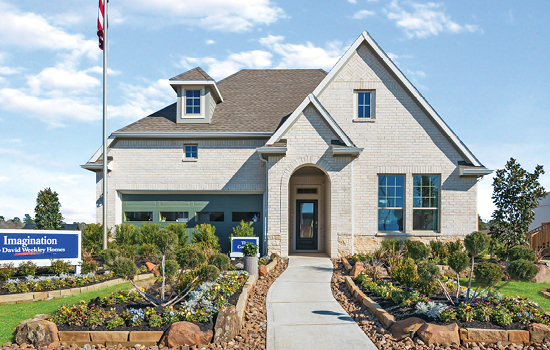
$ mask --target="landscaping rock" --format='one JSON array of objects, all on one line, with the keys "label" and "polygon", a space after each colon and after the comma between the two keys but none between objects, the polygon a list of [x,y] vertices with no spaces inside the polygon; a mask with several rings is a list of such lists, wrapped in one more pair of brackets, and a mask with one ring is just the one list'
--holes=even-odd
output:
[{"label": "landscaping rock", "polygon": [[150,262],[146,262],[145,264],[147,268],[148,273],[149,272],[152,272],[157,270],[157,265],[154,264]]},{"label": "landscaping rock", "polygon": [[492,329],[482,329],[468,328],[468,340],[471,341],[476,342],[495,343],[499,341],[508,341],[508,331],[504,330]]},{"label": "landscaping rock", "polygon": [[417,317],[411,317],[406,319],[395,322],[390,328],[389,330],[392,334],[398,341],[403,339],[409,337],[411,329],[415,333],[427,322]]},{"label": "landscaping rock", "polygon": [[546,337],[550,336],[550,326],[538,323],[533,323],[528,326],[529,333],[530,331],[531,340],[532,342],[541,343]]},{"label": "landscaping rock", "polygon": [[550,282],[550,267],[544,264],[538,264],[536,265],[539,270],[537,274],[534,279],[534,282],[539,283],[543,283]]},{"label": "landscaping rock", "polygon": [[166,346],[171,348],[185,346],[194,346],[203,347],[209,344],[213,336],[213,332],[210,329],[206,332],[201,331],[197,325],[189,322],[176,322],[171,324],[170,328],[166,332],[161,340],[161,343]]},{"label": "landscaping rock", "polygon": [[261,265],[258,267],[259,277],[263,277],[267,276],[268,271],[267,270],[267,266],[265,265]]},{"label": "landscaping rock", "polygon": [[362,262],[361,261],[357,261],[353,267],[349,274],[354,278],[356,278],[363,270],[364,272],[364,266]]},{"label": "landscaping rock", "polygon": [[231,306],[229,307],[225,307],[219,312],[215,326],[214,331],[214,343],[224,342],[228,342],[232,340],[239,334],[240,330],[240,323],[237,314],[235,306]]},{"label": "landscaping rock", "polygon": [[508,341],[521,344],[522,343],[526,344],[530,342],[530,335],[529,331],[521,330],[508,330]]},{"label": "landscaping rock", "polygon": [[454,343],[456,344],[460,344],[460,339],[458,331],[460,329],[456,323],[448,325],[438,325],[426,323],[417,331],[418,336],[428,345],[437,344],[445,346],[449,346]]},{"label": "landscaping rock", "polygon": [[52,343],[59,341],[58,330],[56,325],[52,322],[45,320],[32,320],[28,322],[24,321],[17,326],[15,333],[15,341],[18,345],[23,343],[32,344],[37,348],[47,346]]}]

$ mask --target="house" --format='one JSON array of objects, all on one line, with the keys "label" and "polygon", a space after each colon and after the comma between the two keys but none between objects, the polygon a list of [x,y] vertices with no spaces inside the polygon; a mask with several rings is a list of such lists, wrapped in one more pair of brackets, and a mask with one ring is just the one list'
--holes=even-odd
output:
[{"label": "house", "polygon": [[534,217],[532,222],[529,228],[530,231],[540,227],[544,223],[550,223],[550,196],[547,195],[539,201],[538,206],[534,210]]},{"label": "house", "polygon": [[[108,155],[108,222],[110,227],[120,223],[161,222],[187,222],[189,228],[201,223],[215,224],[223,250],[228,251],[230,230],[242,220],[250,221],[261,239],[261,250],[265,253],[278,253],[283,257],[296,252],[321,252],[333,257],[375,249],[386,238],[454,241],[477,229],[476,186],[478,178],[490,173],[452,131],[367,32],[363,32],[329,73],[322,70],[242,70],[217,82],[198,67],[169,80],[177,95],[175,103],[113,133],[109,138]],[[96,172],[98,222],[102,221],[102,157],[101,149],[82,167]]]}]

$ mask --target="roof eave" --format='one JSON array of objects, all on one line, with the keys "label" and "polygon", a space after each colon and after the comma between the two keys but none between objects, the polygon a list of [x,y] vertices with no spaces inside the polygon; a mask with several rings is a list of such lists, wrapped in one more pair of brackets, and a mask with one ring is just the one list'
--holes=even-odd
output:
[{"label": "roof eave", "polygon": [[287,151],[287,147],[283,146],[265,146],[263,147],[259,147],[257,150],[258,155],[263,159],[267,160],[267,159],[270,155],[273,156],[285,156]]},{"label": "roof eave", "polygon": [[480,177],[491,174],[494,171],[483,167],[477,167],[465,166],[459,165],[459,176],[463,177],[467,176],[471,176]]},{"label": "roof eave", "polygon": [[352,147],[332,147],[332,155],[335,156],[344,156],[357,157],[362,153],[363,149],[364,148]]},{"label": "roof eave", "polygon": [[166,139],[182,139],[199,138],[213,139],[220,138],[218,139],[258,138],[269,138],[274,133],[270,132],[114,132],[112,135],[117,138],[134,139],[143,138]]}]

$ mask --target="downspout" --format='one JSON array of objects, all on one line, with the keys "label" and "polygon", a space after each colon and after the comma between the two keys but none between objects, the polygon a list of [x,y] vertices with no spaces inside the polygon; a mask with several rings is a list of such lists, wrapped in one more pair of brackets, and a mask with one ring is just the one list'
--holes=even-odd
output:
[{"label": "downspout", "polygon": [[268,199],[268,161],[262,157],[261,153],[258,153],[260,160],[264,162],[266,167],[266,171],[265,190],[263,196],[263,211],[264,213],[263,218],[264,222],[263,227],[263,256],[267,255],[267,227],[268,219],[267,221],[268,211],[267,205]]},{"label": "downspout", "polygon": [[354,173],[353,168],[354,170],[353,163],[359,158],[357,157],[351,161],[351,221],[351,255],[355,254],[355,250],[354,246],[355,242],[354,237]]}]

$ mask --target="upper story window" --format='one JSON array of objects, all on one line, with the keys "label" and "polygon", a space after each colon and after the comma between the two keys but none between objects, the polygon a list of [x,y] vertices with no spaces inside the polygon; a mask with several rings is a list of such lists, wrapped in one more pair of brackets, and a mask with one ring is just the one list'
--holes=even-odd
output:
[{"label": "upper story window", "polygon": [[404,194],[404,175],[379,175],[378,208],[378,231],[403,231],[403,216]]},{"label": "upper story window", "polygon": [[361,120],[370,119],[374,119],[374,91],[356,91],[357,97],[357,119]]},{"label": "upper story window", "polygon": [[198,158],[198,146],[196,145],[184,145],[184,148],[185,158],[189,160],[193,160]]},{"label": "upper story window", "polygon": [[201,114],[201,90],[185,90],[185,113],[186,115],[193,114]]},{"label": "upper story window", "polygon": [[413,230],[425,230],[438,232],[439,228],[439,205],[440,179],[439,175],[414,175],[413,180]]}]

